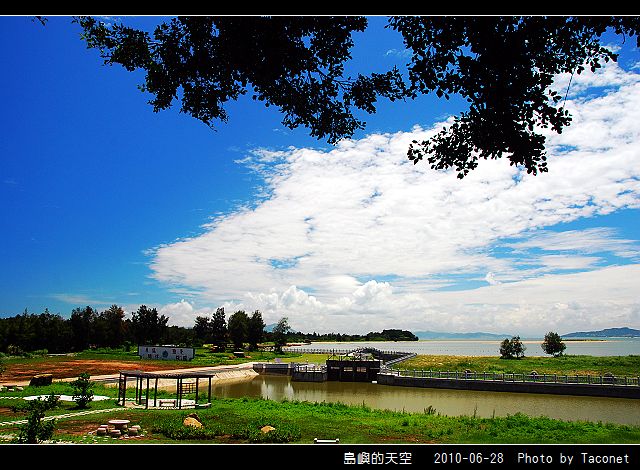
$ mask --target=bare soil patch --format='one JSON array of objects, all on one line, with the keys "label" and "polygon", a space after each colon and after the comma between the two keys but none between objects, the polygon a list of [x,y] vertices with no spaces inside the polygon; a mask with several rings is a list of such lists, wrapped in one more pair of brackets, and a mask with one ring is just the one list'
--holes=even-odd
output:
[{"label": "bare soil patch", "polygon": [[[8,416],[12,418],[13,418],[17,415],[9,408],[5,407],[0,407],[0,418],[3,418]],[[23,419],[21,418],[14,418],[17,419]]]},{"label": "bare soil patch", "polygon": [[101,375],[116,374],[121,370],[138,370],[151,371],[193,367],[187,363],[183,366],[173,364],[167,365],[155,362],[137,361],[98,360],[63,358],[58,357],[48,360],[11,364],[7,364],[5,372],[0,377],[0,382],[5,383],[21,382],[30,380],[36,374],[52,374],[54,379],[74,378],[85,372],[92,376]]}]

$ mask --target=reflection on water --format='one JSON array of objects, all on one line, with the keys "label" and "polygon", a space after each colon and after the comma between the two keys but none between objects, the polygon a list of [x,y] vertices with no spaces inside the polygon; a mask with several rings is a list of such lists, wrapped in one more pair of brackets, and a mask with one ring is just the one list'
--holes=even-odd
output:
[{"label": "reflection on water", "polygon": [[366,405],[372,408],[411,412],[422,412],[431,405],[440,414],[452,416],[475,414],[480,417],[503,416],[510,415],[520,412],[532,416],[546,416],[557,419],[574,421],[578,420],[610,422],[622,424],[640,425],[640,406],[637,400],[629,399],[512,393],[432,389],[381,385],[368,383],[328,382],[319,383],[301,382],[292,382],[288,377],[261,375],[252,379],[230,383],[217,383],[212,390],[212,394],[217,397],[239,398],[244,397],[264,398],[278,401],[289,400],[316,402],[338,402],[355,405]]}]

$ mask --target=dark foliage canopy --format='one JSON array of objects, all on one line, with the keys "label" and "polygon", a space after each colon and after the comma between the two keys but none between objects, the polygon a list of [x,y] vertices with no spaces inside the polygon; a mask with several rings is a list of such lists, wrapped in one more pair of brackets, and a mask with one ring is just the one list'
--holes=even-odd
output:
[{"label": "dark foliage canopy", "polygon": [[365,124],[352,115],[352,106],[373,113],[377,95],[397,99],[403,95],[402,80],[398,71],[359,77],[353,80],[343,79],[344,64],[350,57],[350,49],[353,45],[351,33],[365,30],[368,21],[361,17],[179,17],[157,27],[153,35],[118,23],[110,27],[90,17],[76,19],[83,29],[83,36],[89,47],[99,48],[107,64],[120,64],[128,70],[144,69],[146,73],[145,84],[140,88],[156,96],[150,102],[156,111],[169,108],[181,93],[181,110],[211,126],[215,120],[226,121],[225,103],[249,92],[254,100],[278,107],[284,115],[283,124],[291,128],[307,126],[313,136],[335,142],[363,128]]},{"label": "dark foliage canopy", "polygon": [[561,73],[580,74],[587,69],[594,71],[605,62],[617,60],[617,54],[600,44],[603,33],[609,31],[622,36],[635,36],[639,44],[640,18],[631,16],[528,17],[506,16],[411,16],[391,17],[387,26],[401,34],[411,57],[406,76],[395,68],[384,73],[359,73],[357,77],[344,77],[344,66],[351,58],[352,34],[367,29],[366,17],[261,16],[178,17],[158,26],[152,34],[117,23],[110,26],[91,17],[75,18],[89,47],[99,49],[106,64],[120,64],[129,71],[145,70],[145,83],[139,87],[154,96],[150,103],[156,111],[166,109],[179,100],[182,111],[212,127],[215,121],[227,121],[226,103],[248,93],[267,106],[275,106],[284,114],[283,124],[290,128],[306,126],[313,137],[334,143],[366,127],[356,113],[375,113],[378,98],[393,100],[416,98],[420,94],[435,93],[446,100],[455,95],[464,98],[470,106],[430,140],[411,143],[407,157],[415,163],[425,159],[435,169],[454,168],[461,179],[477,166],[480,159],[507,158],[512,165],[520,165],[529,173],[547,172],[545,140],[539,129],[549,128],[559,134],[572,121],[561,94],[551,89],[554,75]]},{"label": "dark foliage canopy", "polygon": [[515,336],[510,339],[503,340],[500,346],[500,352],[501,358],[506,359],[512,359],[514,358],[519,359],[524,357],[524,352],[526,348],[521,341],[519,336]]},{"label": "dark foliage canopy", "polygon": [[543,351],[547,354],[553,355],[555,357],[561,356],[566,348],[561,336],[555,332],[548,332],[545,336],[542,344],[541,345]]}]

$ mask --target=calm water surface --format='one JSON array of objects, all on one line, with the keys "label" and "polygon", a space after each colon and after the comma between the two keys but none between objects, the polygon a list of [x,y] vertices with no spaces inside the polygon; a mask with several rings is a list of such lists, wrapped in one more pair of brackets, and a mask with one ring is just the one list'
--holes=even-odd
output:
[{"label": "calm water surface", "polygon": [[580,420],[609,422],[621,424],[640,425],[640,404],[639,400],[610,398],[492,392],[430,389],[381,385],[369,383],[326,382],[320,383],[294,382],[288,377],[260,375],[252,379],[225,383],[217,383],[211,391],[215,397],[239,398],[244,397],[263,398],[277,401],[292,400],[315,402],[338,402],[354,405],[365,404],[372,408],[411,412],[422,412],[431,405],[438,413],[449,416],[474,415],[481,417],[502,416],[510,415],[520,412],[534,417],[541,416],[570,421]]},{"label": "calm water surface", "polygon": [[[392,342],[357,342],[315,343],[308,345],[292,347],[291,349],[320,349],[324,350],[339,349],[354,349],[364,347],[371,347],[382,350],[409,352],[414,352],[418,354],[443,355],[457,355],[494,356],[499,355],[500,340],[420,340],[422,341]],[[574,341],[565,340],[566,347],[565,354],[574,355],[615,356],[640,355],[640,338],[611,338],[606,340]],[[530,356],[546,356],[541,347],[542,339],[530,340],[525,339],[522,343],[526,346],[525,355]]]}]

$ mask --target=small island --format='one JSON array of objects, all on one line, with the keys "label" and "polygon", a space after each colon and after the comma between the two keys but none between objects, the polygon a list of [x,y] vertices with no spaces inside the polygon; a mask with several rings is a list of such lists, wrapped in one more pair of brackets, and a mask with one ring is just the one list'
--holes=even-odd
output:
[{"label": "small island", "polygon": [[370,332],[364,335],[356,334],[328,333],[324,334],[312,333],[292,332],[287,334],[287,340],[289,343],[296,342],[303,342],[307,343],[316,342],[342,342],[387,341],[419,341],[418,337],[410,331],[398,329],[385,329],[381,332]]}]

